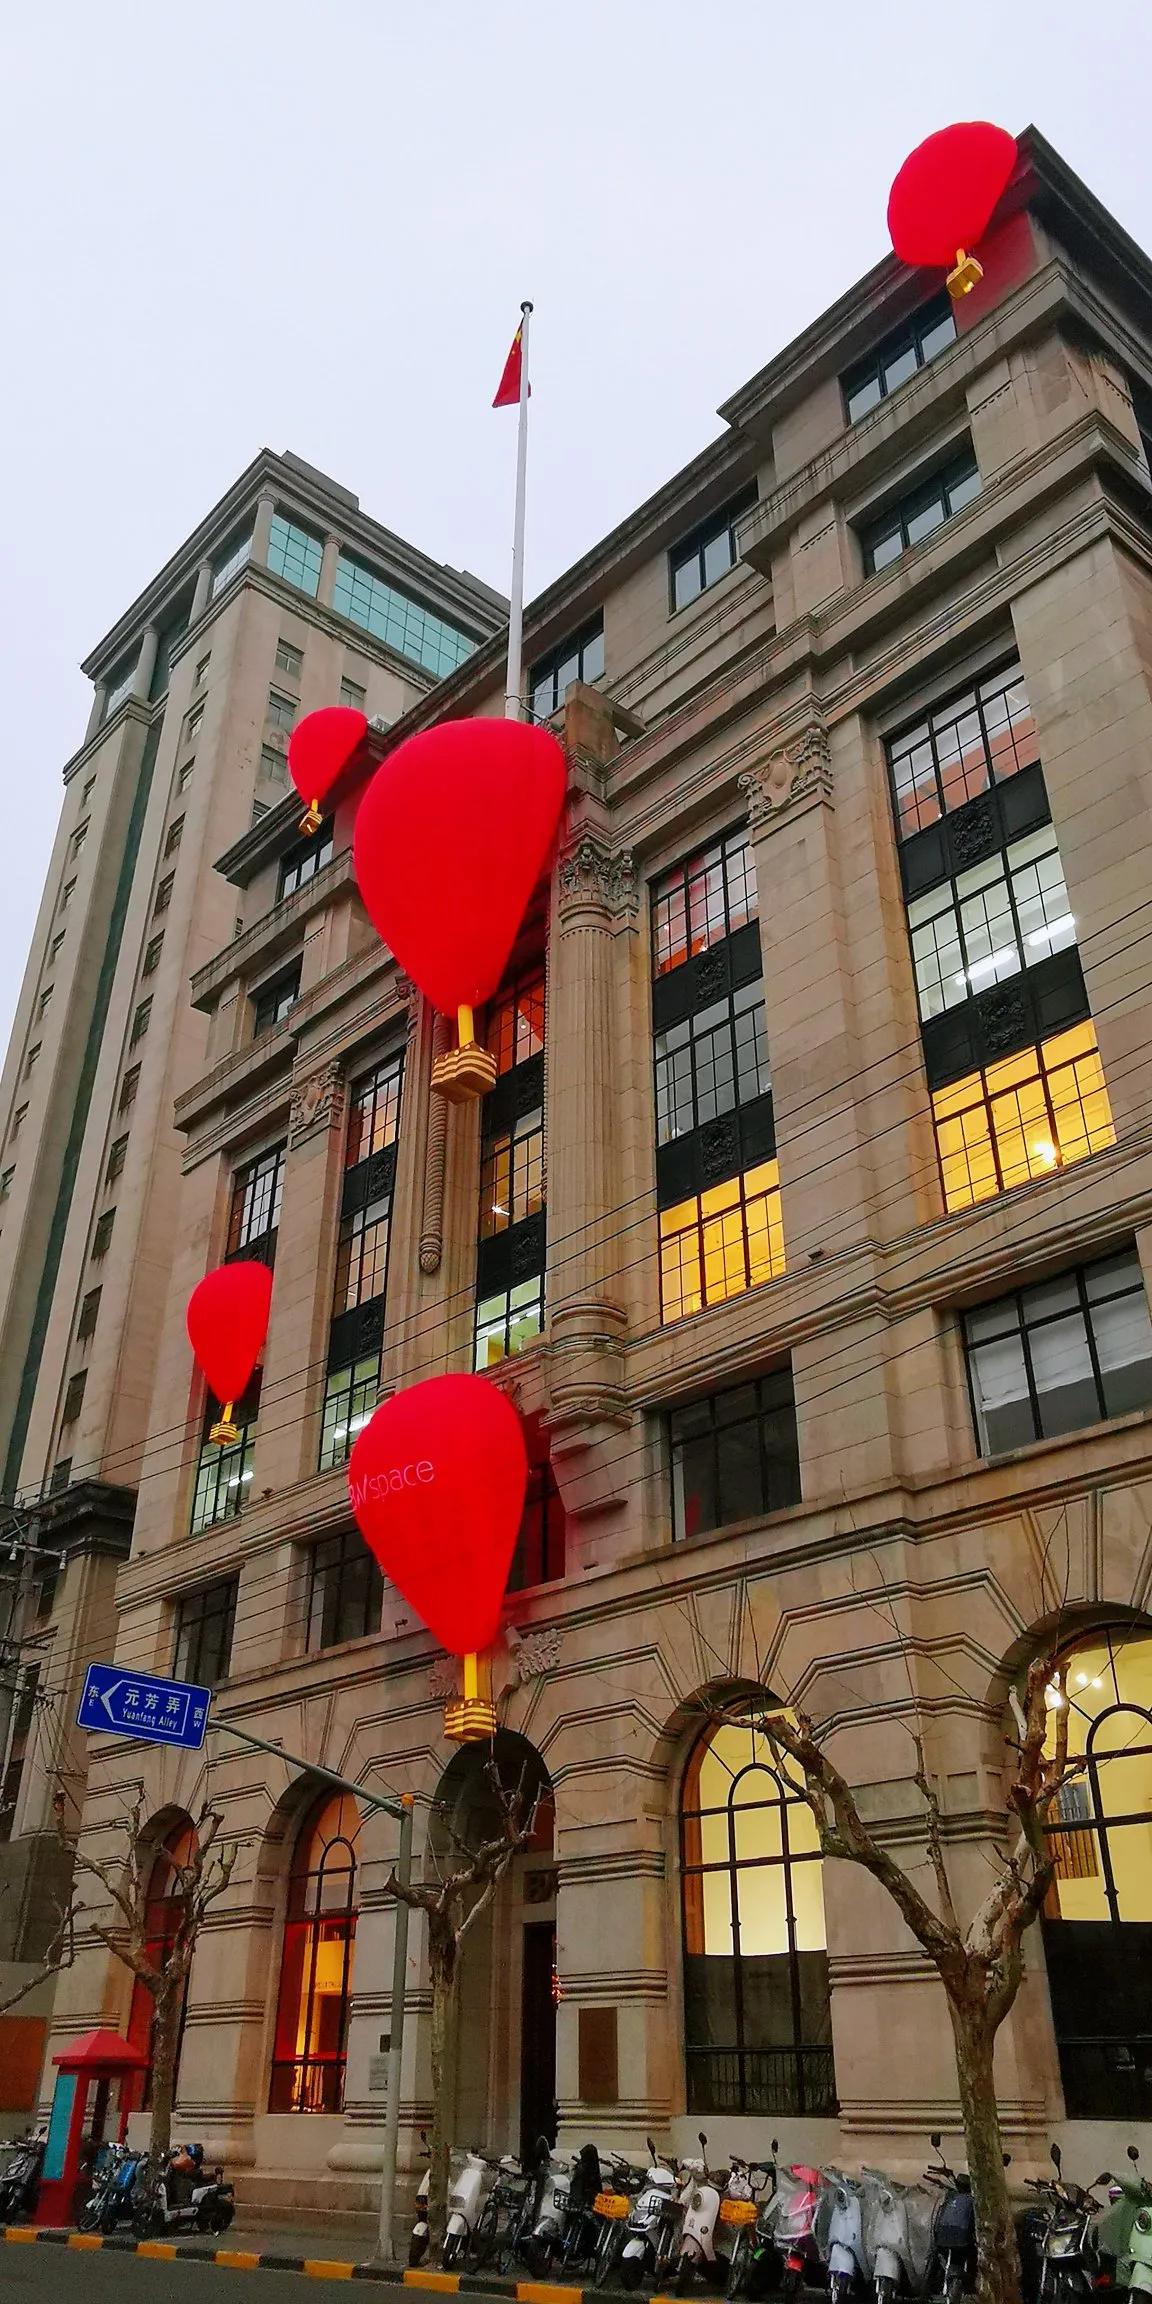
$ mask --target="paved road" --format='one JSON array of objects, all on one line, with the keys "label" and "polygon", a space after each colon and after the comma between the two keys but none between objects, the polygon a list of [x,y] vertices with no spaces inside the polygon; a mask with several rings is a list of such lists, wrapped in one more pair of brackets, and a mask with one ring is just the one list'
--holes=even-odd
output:
[{"label": "paved road", "polygon": [[[330,2296],[336,2284],[301,2274],[263,2269],[251,2272],[186,2261],[156,2261],[112,2251],[77,2252],[42,2243],[0,2246],[0,2296],[5,2304],[238,2304],[237,2290],[245,2304],[305,2304],[319,2287]],[[346,2295],[391,2304],[419,2304],[419,2296],[401,2286],[374,2282],[345,2288]],[[322,2243],[313,2247],[319,2256]]]}]

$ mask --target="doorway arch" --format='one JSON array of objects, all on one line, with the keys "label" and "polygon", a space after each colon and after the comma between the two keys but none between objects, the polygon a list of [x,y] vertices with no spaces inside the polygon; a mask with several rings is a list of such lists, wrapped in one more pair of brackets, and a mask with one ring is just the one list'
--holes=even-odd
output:
[{"label": "doorway arch", "polygon": [[541,1756],[525,1738],[502,1728],[491,1743],[461,1747],[442,1774],[432,1803],[426,1860],[428,1879],[442,1879],[466,1849],[498,1834],[501,1816],[493,1769],[504,1792],[520,1789],[537,1806],[531,1841],[514,1855],[489,1904],[465,1938],[461,1953],[453,2136],[500,2152],[532,2149],[541,2135],[556,2140],[555,1989],[556,1882],[553,1787]]}]

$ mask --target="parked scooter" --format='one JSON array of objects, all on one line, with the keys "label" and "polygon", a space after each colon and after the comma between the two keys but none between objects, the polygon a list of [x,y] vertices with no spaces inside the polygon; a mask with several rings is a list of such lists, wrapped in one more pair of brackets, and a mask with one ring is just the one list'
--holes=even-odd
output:
[{"label": "parked scooter", "polygon": [[598,2288],[616,2286],[620,2280],[620,2264],[628,2236],[628,2227],[635,2201],[646,2180],[644,2171],[634,2169],[623,2154],[608,2153],[608,2171],[593,2204],[597,2230],[593,2262],[593,2285]]},{"label": "parked scooter", "polygon": [[933,2259],[933,2230],[938,2203],[924,2183],[903,2184],[874,2169],[862,2170],[865,2249],[870,2260],[875,2304],[893,2304],[896,2297],[922,2297],[926,2292]]},{"label": "parked scooter", "polygon": [[[1090,2296],[1095,2285],[1099,2258],[1094,2229],[1103,2204],[1091,2192],[1063,2178],[1060,2148],[1055,2143],[1049,2148],[1057,2179],[1030,2180],[1029,2188],[1038,2193],[1044,2206],[1044,2218],[1039,2241],[1039,2260],[1036,2294],[1040,2304],[1073,2304],[1073,2300]],[[1098,2185],[1109,2181],[1106,2174],[1096,2180]]]},{"label": "parked scooter", "polygon": [[864,2181],[830,2167],[824,2173],[822,2181],[821,2221],[824,2229],[823,2252],[827,2263],[831,2304],[848,2304],[852,2295],[865,2293],[871,2282],[871,2266],[866,2247]]},{"label": "parked scooter", "polygon": [[773,2139],[775,2190],[758,2215],[749,2284],[751,2295],[760,2297],[778,2288],[785,2299],[796,2298],[805,2286],[825,2287],[826,2274],[818,2242],[818,2217],[823,2199],[821,2172],[806,2163],[779,2165],[777,2139]]},{"label": "parked scooter", "polygon": [[486,2269],[503,2274],[531,2227],[535,2180],[531,2174],[525,2172],[515,2155],[507,2154],[496,2163],[495,2181],[485,2200],[478,2223],[470,2241],[467,2258],[469,2269],[479,2271]]},{"label": "parked scooter", "polygon": [[649,2165],[639,2180],[639,2188],[627,2218],[617,2270],[621,2287],[634,2291],[646,2277],[662,2287],[672,2266],[683,2213],[678,2175],[674,2167],[659,2154],[651,2136],[647,2140]]},{"label": "parked scooter", "polygon": [[46,2131],[29,2131],[17,2143],[7,2165],[0,2174],[0,2221],[10,2221],[33,2214],[38,2203],[40,2178],[46,2140]]},{"label": "parked scooter", "polygon": [[714,2277],[719,2269],[726,2281],[728,2269],[727,2254],[717,2255],[717,2231],[734,2234],[745,2224],[755,2224],[756,2216],[751,2175],[747,2164],[733,2154],[726,2177],[711,2173],[707,2167],[707,2136],[701,2131],[699,2136],[703,2157],[682,2163],[686,2180],[680,2195],[684,2211],[675,2284],[677,2294],[688,2294],[699,2279]]},{"label": "parked scooter", "polygon": [[133,2195],[132,2229],[140,2239],[175,2230],[192,2230],[222,2233],[231,2224],[234,2214],[234,2188],[223,2181],[223,2170],[217,2167],[210,2177],[205,2174],[202,2145],[196,2144],[173,2148],[162,2168],[154,2173],[149,2155],[142,2156],[137,2169]]},{"label": "parked scooter", "polygon": [[1130,2300],[1152,2296],[1152,2182],[1138,2170],[1139,2150],[1130,2144],[1126,2153],[1131,2166],[1129,2174],[1112,2173],[1109,2186],[1110,2205],[1097,2224],[1095,2236],[1098,2253],[1112,2264],[1115,2290],[1126,2292]]},{"label": "parked scooter", "polygon": [[78,2217],[79,2231],[111,2234],[119,2223],[131,2221],[135,2210],[135,2191],[137,2176],[145,2155],[120,2142],[103,2146],[94,2164],[92,2187]]},{"label": "parked scooter", "polygon": [[539,2279],[563,2257],[565,2234],[568,2222],[572,2164],[568,2156],[558,2153],[541,2137],[540,2148],[543,2155],[533,2228],[523,2242],[521,2251],[528,2266]]},{"label": "parked scooter", "polygon": [[444,2270],[459,2269],[478,2226],[483,2206],[492,2181],[492,2163],[476,2148],[455,2150],[451,2154],[446,2226],[441,2255]]},{"label": "parked scooter", "polygon": [[409,2241],[408,2264],[412,2269],[420,2264],[427,2252],[429,2237],[429,2202],[431,2171],[431,2152],[426,2130],[421,2130],[420,2138],[426,2164],[415,2197],[413,2222]]}]

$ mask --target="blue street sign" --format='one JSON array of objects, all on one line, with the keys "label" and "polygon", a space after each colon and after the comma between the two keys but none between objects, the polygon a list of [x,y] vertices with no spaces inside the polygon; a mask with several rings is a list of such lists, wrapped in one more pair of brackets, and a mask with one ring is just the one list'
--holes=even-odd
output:
[{"label": "blue street sign", "polygon": [[83,1729],[124,1734],[150,1741],[193,1749],[203,1747],[211,1698],[209,1689],[182,1682],[152,1677],[106,1664],[89,1665],[76,1722]]}]

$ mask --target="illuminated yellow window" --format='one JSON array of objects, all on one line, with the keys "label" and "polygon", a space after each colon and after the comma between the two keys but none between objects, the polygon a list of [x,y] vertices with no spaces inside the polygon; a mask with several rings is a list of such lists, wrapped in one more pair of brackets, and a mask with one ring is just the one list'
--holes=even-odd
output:
[{"label": "illuminated yellow window", "polygon": [[774,1159],[659,1214],[662,1320],[666,1325],[780,1275],[785,1267],[778,1164]]},{"label": "illuminated yellow window", "polygon": [[936,1092],[933,1097],[935,1130],[946,1208],[958,1210],[1079,1160],[1115,1142],[1115,1132],[1093,1026],[1085,1022],[1033,1049],[1028,1049]]}]

